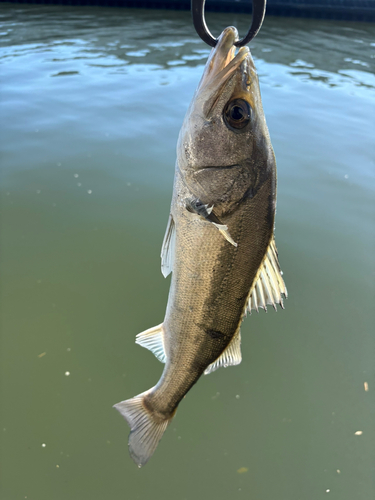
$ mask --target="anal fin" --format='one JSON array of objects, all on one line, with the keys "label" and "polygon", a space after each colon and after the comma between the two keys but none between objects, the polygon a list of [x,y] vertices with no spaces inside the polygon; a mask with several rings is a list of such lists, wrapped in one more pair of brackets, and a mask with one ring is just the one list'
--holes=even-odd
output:
[{"label": "anal fin", "polygon": [[163,324],[161,324],[140,333],[136,337],[136,343],[144,347],[149,350],[155,355],[157,359],[163,363],[165,363],[166,359],[166,355],[164,345],[164,335]]},{"label": "anal fin", "polygon": [[210,364],[206,369],[204,373],[206,375],[211,373],[221,367],[234,366],[240,364],[242,360],[241,347],[241,335],[239,329],[227,347],[214,363]]}]

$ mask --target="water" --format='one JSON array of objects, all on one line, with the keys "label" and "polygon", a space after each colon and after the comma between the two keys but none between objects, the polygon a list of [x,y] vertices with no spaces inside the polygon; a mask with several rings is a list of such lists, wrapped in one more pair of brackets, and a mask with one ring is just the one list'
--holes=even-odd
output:
[{"label": "water", "polygon": [[[374,498],[374,273],[375,269],[374,194],[375,25],[268,17],[252,48],[260,78],[264,107],[278,162],[279,183],[276,240],[289,294],[285,311],[254,314],[242,325],[243,364],[203,377],[185,399],[150,463],[139,471],[127,454],[128,425],[111,406],[156,384],[163,367],[149,352],[134,344],[135,334],[162,321],[170,282],[161,276],[159,255],[170,203],[177,135],[187,107],[202,72],[208,49],[193,31],[189,12],[1,5],[1,248],[2,386],[1,409],[2,500],[191,499],[317,500],[321,498],[368,500]],[[208,13],[208,24],[216,35],[228,24],[236,24],[244,34],[250,19],[242,15]]]}]

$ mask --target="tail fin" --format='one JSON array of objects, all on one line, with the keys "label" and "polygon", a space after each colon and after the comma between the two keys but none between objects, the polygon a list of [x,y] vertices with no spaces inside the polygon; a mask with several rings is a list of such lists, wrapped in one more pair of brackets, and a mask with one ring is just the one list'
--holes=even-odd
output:
[{"label": "tail fin", "polygon": [[114,406],[127,421],[131,429],[128,443],[130,455],[139,468],[146,464],[153,454],[169,423],[173,417],[173,415],[168,419],[161,419],[159,415],[157,417],[150,412],[143,403],[144,397],[149,391],[143,393],[131,399],[123,401],[114,405]]}]

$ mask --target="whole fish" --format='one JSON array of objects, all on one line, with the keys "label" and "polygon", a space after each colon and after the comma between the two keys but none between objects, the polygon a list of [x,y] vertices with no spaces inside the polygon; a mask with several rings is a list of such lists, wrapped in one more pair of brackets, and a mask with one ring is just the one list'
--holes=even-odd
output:
[{"label": "whole fish", "polygon": [[163,323],[138,335],[136,342],[152,351],[165,365],[160,381],[151,389],[131,399],[116,404],[115,408],[123,415],[130,425],[129,449],[131,457],[140,466],[144,465],[154,452],[167,426],[171,421],[181,400],[203,373],[210,373],[222,366],[238,365],[241,361],[240,338],[240,326],[244,316],[253,309],[266,308],[266,304],[282,305],[287,293],[280,269],[273,235],[276,200],[276,163],[263,111],[257,73],[248,47],[240,48],[236,56],[234,43],[238,38],[237,29],[230,27],[223,31],[206,64],[203,75],[184,120],[178,140],[174,187],[169,220],[162,248],[162,272],[165,277],[172,271],[172,277],[166,313]]}]

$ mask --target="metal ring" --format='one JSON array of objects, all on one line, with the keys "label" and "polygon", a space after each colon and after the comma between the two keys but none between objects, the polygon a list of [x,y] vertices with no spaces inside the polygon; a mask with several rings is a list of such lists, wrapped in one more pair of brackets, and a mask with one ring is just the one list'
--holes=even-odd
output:
[{"label": "metal ring", "polygon": [[[191,8],[194,26],[201,39],[211,47],[215,47],[218,40],[210,32],[205,21],[204,9],[205,5],[205,0],[191,0]],[[266,5],[266,0],[252,0],[252,24],[246,36],[233,44],[237,47],[242,47],[251,41],[256,35],[260,29],[264,20]]]}]

